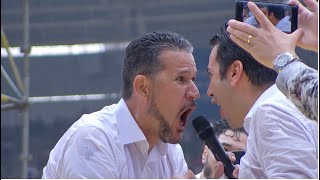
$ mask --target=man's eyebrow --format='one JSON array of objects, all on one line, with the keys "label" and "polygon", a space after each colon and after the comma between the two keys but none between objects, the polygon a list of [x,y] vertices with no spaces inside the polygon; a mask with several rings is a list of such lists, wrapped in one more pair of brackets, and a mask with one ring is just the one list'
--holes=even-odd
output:
[{"label": "man's eyebrow", "polygon": [[[181,69],[183,70],[178,70],[177,73],[178,75],[186,73],[191,73],[190,69]],[[198,72],[197,70],[195,73],[195,76],[197,76]]]}]

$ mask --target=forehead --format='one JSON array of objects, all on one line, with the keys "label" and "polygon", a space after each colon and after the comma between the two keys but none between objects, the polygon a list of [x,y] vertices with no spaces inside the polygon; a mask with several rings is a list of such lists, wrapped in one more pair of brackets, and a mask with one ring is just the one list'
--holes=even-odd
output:
[{"label": "forehead", "polygon": [[[219,141],[224,142],[228,142],[230,143],[235,142],[240,143],[245,145],[247,141],[247,135],[245,133],[241,132],[239,133],[237,132],[238,135],[234,135],[236,134],[232,131],[230,130],[228,130],[224,133],[222,133],[219,137]],[[239,140],[237,139],[238,137],[239,139]]]},{"label": "forehead", "polygon": [[196,66],[196,64],[193,56],[192,53],[182,50],[165,50],[160,53],[159,58],[162,63],[167,70],[175,70],[180,69],[181,71],[185,70],[186,71],[197,71]]}]

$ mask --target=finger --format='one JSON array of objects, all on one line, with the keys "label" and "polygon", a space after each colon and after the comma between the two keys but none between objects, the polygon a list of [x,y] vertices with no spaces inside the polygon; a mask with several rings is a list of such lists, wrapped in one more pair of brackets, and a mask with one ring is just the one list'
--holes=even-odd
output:
[{"label": "finger", "polygon": [[[259,29],[255,27],[246,23],[240,22],[236,20],[229,20],[228,23],[228,27],[230,27],[244,32],[248,34],[249,36],[249,34],[255,36],[257,36],[257,30]],[[228,28],[227,29],[228,31]]]},{"label": "finger", "polygon": [[188,170],[185,174],[184,177],[186,179],[195,179],[196,178],[194,173],[189,169]]},{"label": "finger", "polygon": [[235,166],[235,168],[233,172],[233,177],[238,178],[239,174],[239,166]]},{"label": "finger", "polygon": [[291,0],[287,3],[293,5],[297,5],[298,7],[298,12],[300,15],[301,12],[310,11],[305,7],[297,0]]},{"label": "finger", "polygon": [[272,29],[274,27],[273,25],[260,9],[258,8],[256,4],[252,2],[248,2],[248,7],[252,13],[253,13],[257,20],[260,24],[262,28],[268,29]]},{"label": "finger", "polygon": [[223,175],[224,171],[224,167],[222,162],[218,161],[216,166],[217,166],[216,170],[214,174],[214,178],[213,176],[214,179],[218,179]]},{"label": "finger", "polygon": [[236,160],[236,158],[234,154],[235,153],[229,152],[227,152],[228,157],[230,160],[232,162]]},{"label": "finger", "polygon": [[230,35],[230,38],[239,46],[245,50],[249,52],[250,48],[253,47],[253,46],[245,41],[244,41],[241,39],[233,35]]},{"label": "finger", "polygon": [[227,30],[230,34],[235,36],[239,38],[243,41],[248,43],[249,36],[251,35],[249,42],[250,43],[251,43],[254,36],[255,35],[253,35],[249,33],[247,33],[237,29],[235,29],[229,26],[227,29]]},{"label": "finger", "polygon": [[305,3],[307,8],[311,11],[314,12],[318,10],[318,3],[316,1],[312,0],[304,0],[304,4]]},{"label": "finger", "polygon": [[302,37],[303,33],[303,29],[299,28],[301,29],[298,29],[289,35],[290,37],[291,35],[291,37],[294,42],[294,44],[296,44],[298,40]]}]

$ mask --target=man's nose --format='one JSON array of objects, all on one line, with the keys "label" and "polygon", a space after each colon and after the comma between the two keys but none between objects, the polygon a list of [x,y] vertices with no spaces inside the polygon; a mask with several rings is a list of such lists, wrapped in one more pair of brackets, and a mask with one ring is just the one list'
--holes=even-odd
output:
[{"label": "man's nose", "polygon": [[188,99],[194,100],[199,98],[200,96],[199,90],[198,89],[194,82],[193,82],[191,87],[188,89],[187,94],[186,94]]}]

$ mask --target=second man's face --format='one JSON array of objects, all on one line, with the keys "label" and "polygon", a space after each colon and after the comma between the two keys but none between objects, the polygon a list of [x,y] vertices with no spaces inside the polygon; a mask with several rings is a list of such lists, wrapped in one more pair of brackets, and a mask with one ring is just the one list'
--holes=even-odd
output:
[{"label": "second man's face", "polygon": [[209,59],[209,64],[208,62],[207,70],[209,75],[210,81],[207,92],[207,94],[211,99],[211,103],[218,105],[220,108],[220,115],[222,119],[226,119],[231,128],[239,128],[241,127],[243,122],[239,121],[239,117],[237,112],[238,108],[237,104],[235,103],[239,97],[237,97],[236,92],[234,87],[232,87],[230,80],[230,75],[232,72],[228,69],[226,73],[226,77],[221,78],[220,71],[220,66],[218,62],[217,61],[217,52],[218,46],[214,46],[212,49]]}]

